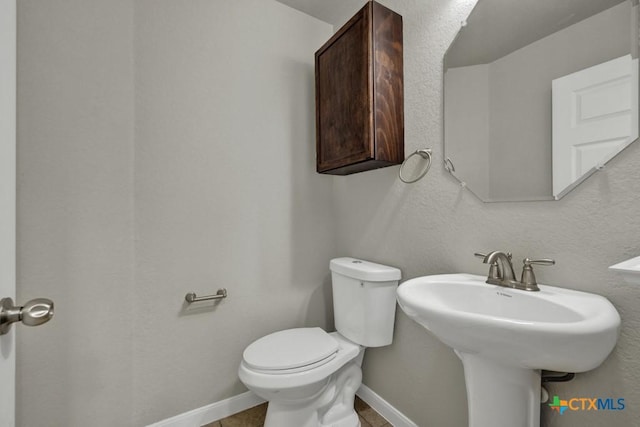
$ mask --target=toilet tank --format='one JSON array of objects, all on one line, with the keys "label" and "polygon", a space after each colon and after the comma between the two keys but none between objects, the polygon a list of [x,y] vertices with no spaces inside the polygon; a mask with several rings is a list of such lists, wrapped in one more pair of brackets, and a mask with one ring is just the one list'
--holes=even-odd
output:
[{"label": "toilet tank", "polygon": [[366,347],[376,347],[388,345],[392,343],[395,318],[396,298],[396,291],[401,275],[400,270],[396,268],[347,257],[330,260],[330,267],[332,274],[332,280],[334,315],[336,330],[342,335],[353,342]]}]

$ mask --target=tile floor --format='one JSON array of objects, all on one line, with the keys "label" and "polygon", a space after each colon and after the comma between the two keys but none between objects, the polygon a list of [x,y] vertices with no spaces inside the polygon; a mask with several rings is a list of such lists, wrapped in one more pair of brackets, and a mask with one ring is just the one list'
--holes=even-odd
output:
[{"label": "tile floor", "polygon": [[[267,404],[265,403],[226,418],[206,425],[201,427],[262,427],[265,419]],[[367,404],[356,396],[355,407],[361,422],[361,427],[393,427],[383,417],[376,412]]]}]

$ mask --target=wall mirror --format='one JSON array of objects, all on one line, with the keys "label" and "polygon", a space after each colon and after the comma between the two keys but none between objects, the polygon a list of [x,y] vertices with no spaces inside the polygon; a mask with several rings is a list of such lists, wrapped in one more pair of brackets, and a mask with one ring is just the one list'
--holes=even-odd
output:
[{"label": "wall mirror", "polygon": [[445,168],[484,202],[514,201],[558,200],[638,138],[638,0],[479,0],[444,57],[444,140]]}]

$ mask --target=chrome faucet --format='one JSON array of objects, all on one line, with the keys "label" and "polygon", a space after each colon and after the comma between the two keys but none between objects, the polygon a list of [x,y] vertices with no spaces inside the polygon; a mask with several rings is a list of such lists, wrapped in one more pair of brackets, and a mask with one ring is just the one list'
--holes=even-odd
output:
[{"label": "chrome faucet", "polygon": [[486,255],[483,261],[486,264],[496,264],[497,266],[498,279],[504,282],[511,281],[515,281],[515,275],[511,261],[512,257],[511,253],[507,253],[500,251],[493,251]]},{"label": "chrome faucet", "polygon": [[490,264],[490,271],[486,283],[509,287],[515,287],[514,284],[517,283],[511,260],[512,256],[511,253],[507,253],[500,251],[494,251],[487,254],[476,253],[475,256],[483,258],[483,262],[486,264]]},{"label": "chrome faucet", "polygon": [[494,251],[487,254],[475,253],[474,255],[483,259],[484,264],[490,264],[490,268],[486,283],[522,290],[531,291],[539,291],[533,270],[531,266],[534,264],[539,265],[554,265],[555,261],[551,259],[546,259],[532,260],[526,257],[523,261],[523,269],[520,281],[516,280],[513,266],[511,261],[512,257],[511,253],[507,253],[500,251]]}]

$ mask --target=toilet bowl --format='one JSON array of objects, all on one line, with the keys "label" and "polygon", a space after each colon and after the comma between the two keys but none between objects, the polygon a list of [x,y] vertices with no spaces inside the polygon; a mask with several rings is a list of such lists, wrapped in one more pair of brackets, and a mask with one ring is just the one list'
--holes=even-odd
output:
[{"label": "toilet bowl", "polygon": [[389,345],[392,340],[395,312],[395,292],[401,274],[398,269],[351,258],[339,258],[331,261],[332,283],[334,298],[334,314],[337,332],[328,333],[320,328],[297,328],[275,332],[255,341],[245,349],[239,369],[239,379],[251,390],[269,402],[264,427],[359,427],[360,423],[354,408],[355,393],[362,383],[361,365],[366,347]]}]

